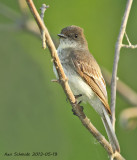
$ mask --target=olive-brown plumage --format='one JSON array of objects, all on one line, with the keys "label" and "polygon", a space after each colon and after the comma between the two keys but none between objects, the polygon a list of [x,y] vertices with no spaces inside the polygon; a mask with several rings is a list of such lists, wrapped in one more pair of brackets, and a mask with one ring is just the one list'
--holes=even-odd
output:
[{"label": "olive-brown plumage", "polygon": [[61,30],[61,33],[57,35],[60,37],[60,42],[59,46],[57,50],[59,57],[65,73],[68,79],[68,81],[74,95],[82,94],[81,100],[82,100],[89,103],[96,111],[101,117],[109,138],[111,144],[114,151],[120,151],[120,149],[119,144],[111,123],[109,115],[111,115],[110,106],[109,108],[107,93],[106,89],[106,85],[99,66],[95,59],[94,58],[89,51],[87,42],[84,35],[83,30],[82,28],[72,25],[74,26],[69,26]]}]

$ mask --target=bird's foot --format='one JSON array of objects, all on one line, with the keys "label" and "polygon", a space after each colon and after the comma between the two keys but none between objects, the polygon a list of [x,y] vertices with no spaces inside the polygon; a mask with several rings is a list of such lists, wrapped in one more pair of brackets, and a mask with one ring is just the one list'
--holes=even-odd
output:
[{"label": "bird's foot", "polygon": [[[75,110],[73,109],[72,108],[73,115],[76,115],[77,117],[77,114]],[[83,113],[84,107],[83,106],[80,106],[80,109]]]},{"label": "bird's foot", "polygon": [[[76,99],[76,100],[83,95],[81,94],[77,95],[74,95]],[[82,101],[80,101],[76,104],[81,104]],[[68,103],[68,98],[66,98],[66,102]]]},{"label": "bird's foot", "polygon": [[83,101],[80,101],[76,104],[80,105],[82,102]]},{"label": "bird's foot", "polygon": [[74,95],[76,99],[77,99],[83,95],[81,94],[77,95]]}]

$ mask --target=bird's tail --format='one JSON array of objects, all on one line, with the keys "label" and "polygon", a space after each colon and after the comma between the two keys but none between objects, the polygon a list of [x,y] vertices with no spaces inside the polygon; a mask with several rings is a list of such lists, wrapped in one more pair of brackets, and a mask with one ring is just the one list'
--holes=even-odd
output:
[{"label": "bird's tail", "polygon": [[120,148],[119,143],[117,139],[116,135],[113,129],[112,124],[110,120],[110,118],[106,110],[105,109],[104,107],[103,109],[103,113],[102,120],[106,130],[110,143],[112,146],[113,151],[115,152],[116,151],[120,152]]}]

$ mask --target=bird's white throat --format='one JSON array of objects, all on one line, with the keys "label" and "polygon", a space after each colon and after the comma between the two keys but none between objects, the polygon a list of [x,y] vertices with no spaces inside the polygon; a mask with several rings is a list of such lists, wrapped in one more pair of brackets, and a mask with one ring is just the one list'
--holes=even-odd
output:
[{"label": "bird's white throat", "polygon": [[69,48],[78,48],[76,47],[81,48],[81,45],[77,42],[73,40],[64,39],[60,39],[60,43],[58,49],[58,50],[62,49],[60,50],[64,49]]}]

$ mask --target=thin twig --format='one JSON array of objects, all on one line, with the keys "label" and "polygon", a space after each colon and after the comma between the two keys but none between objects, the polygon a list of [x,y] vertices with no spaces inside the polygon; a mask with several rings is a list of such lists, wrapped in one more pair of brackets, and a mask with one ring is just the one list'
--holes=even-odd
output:
[{"label": "thin twig", "polygon": [[123,43],[121,47],[126,48],[136,49],[137,47],[137,45],[132,45],[132,44],[129,39],[127,33],[125,31],[126,40],[127,38],[128,45],[124,44]]},{"label": "thin twig", "polygon": [[137,45],[131,45],[133,44],[130,45],[122,44],[121,47],[126,48],[136,49],[137,47]]},{"label": "thin twig", "polygon": [[122,46],[122,43],[126,27],[129,15],[133,0],[128,0],[127,2],[125,11],[122,22],[120,29],[119,35],[118,38],[115,49],[115,54],[113,68],[112,76],[111,85],[111,104],[112,120],[111,118],[113,127],[115,130],[115,112],[116,96],[116,92],[117,76],[118,62],[119,60],[120,50]]},{"label": "thin twig", "polygon": [[125,30],[125,35],[128,43],[130,47],[131,43]]},{"label": "thin twig", "polygon": [[57,79],[52,79],[51,82],[54,82],[59,83],[61,82]]},{"label": "thin twig", "polygon": [[27,3],[38,25],[40,29],[40,30],[44,30],[45,32],[46,39],[47,45],[50,51],[51,55],[52,58],[58,74],[60,83],[62,87],[63,88],[66,95],[69,100],[71,105],[72,105],[73,110],[79,118],[84,126],[90,131],[90,132],[99,142],[105,149],[108,153],[109,155],[113,155],[114,156],[116,160],[121,160],[125,159],[119,154],[121,153],[114,154],[111,146],[107,140],[102,135],[93,125],[90,121],[86,116],[81,108],[76,102],[76,100],[68,84],[68,81],[66,76],[64,73],[62,66],[58,57],[56,49],[52,41],[47,29],[41,19],[40,16],[37,11],[32,0],[26,0]]}]

